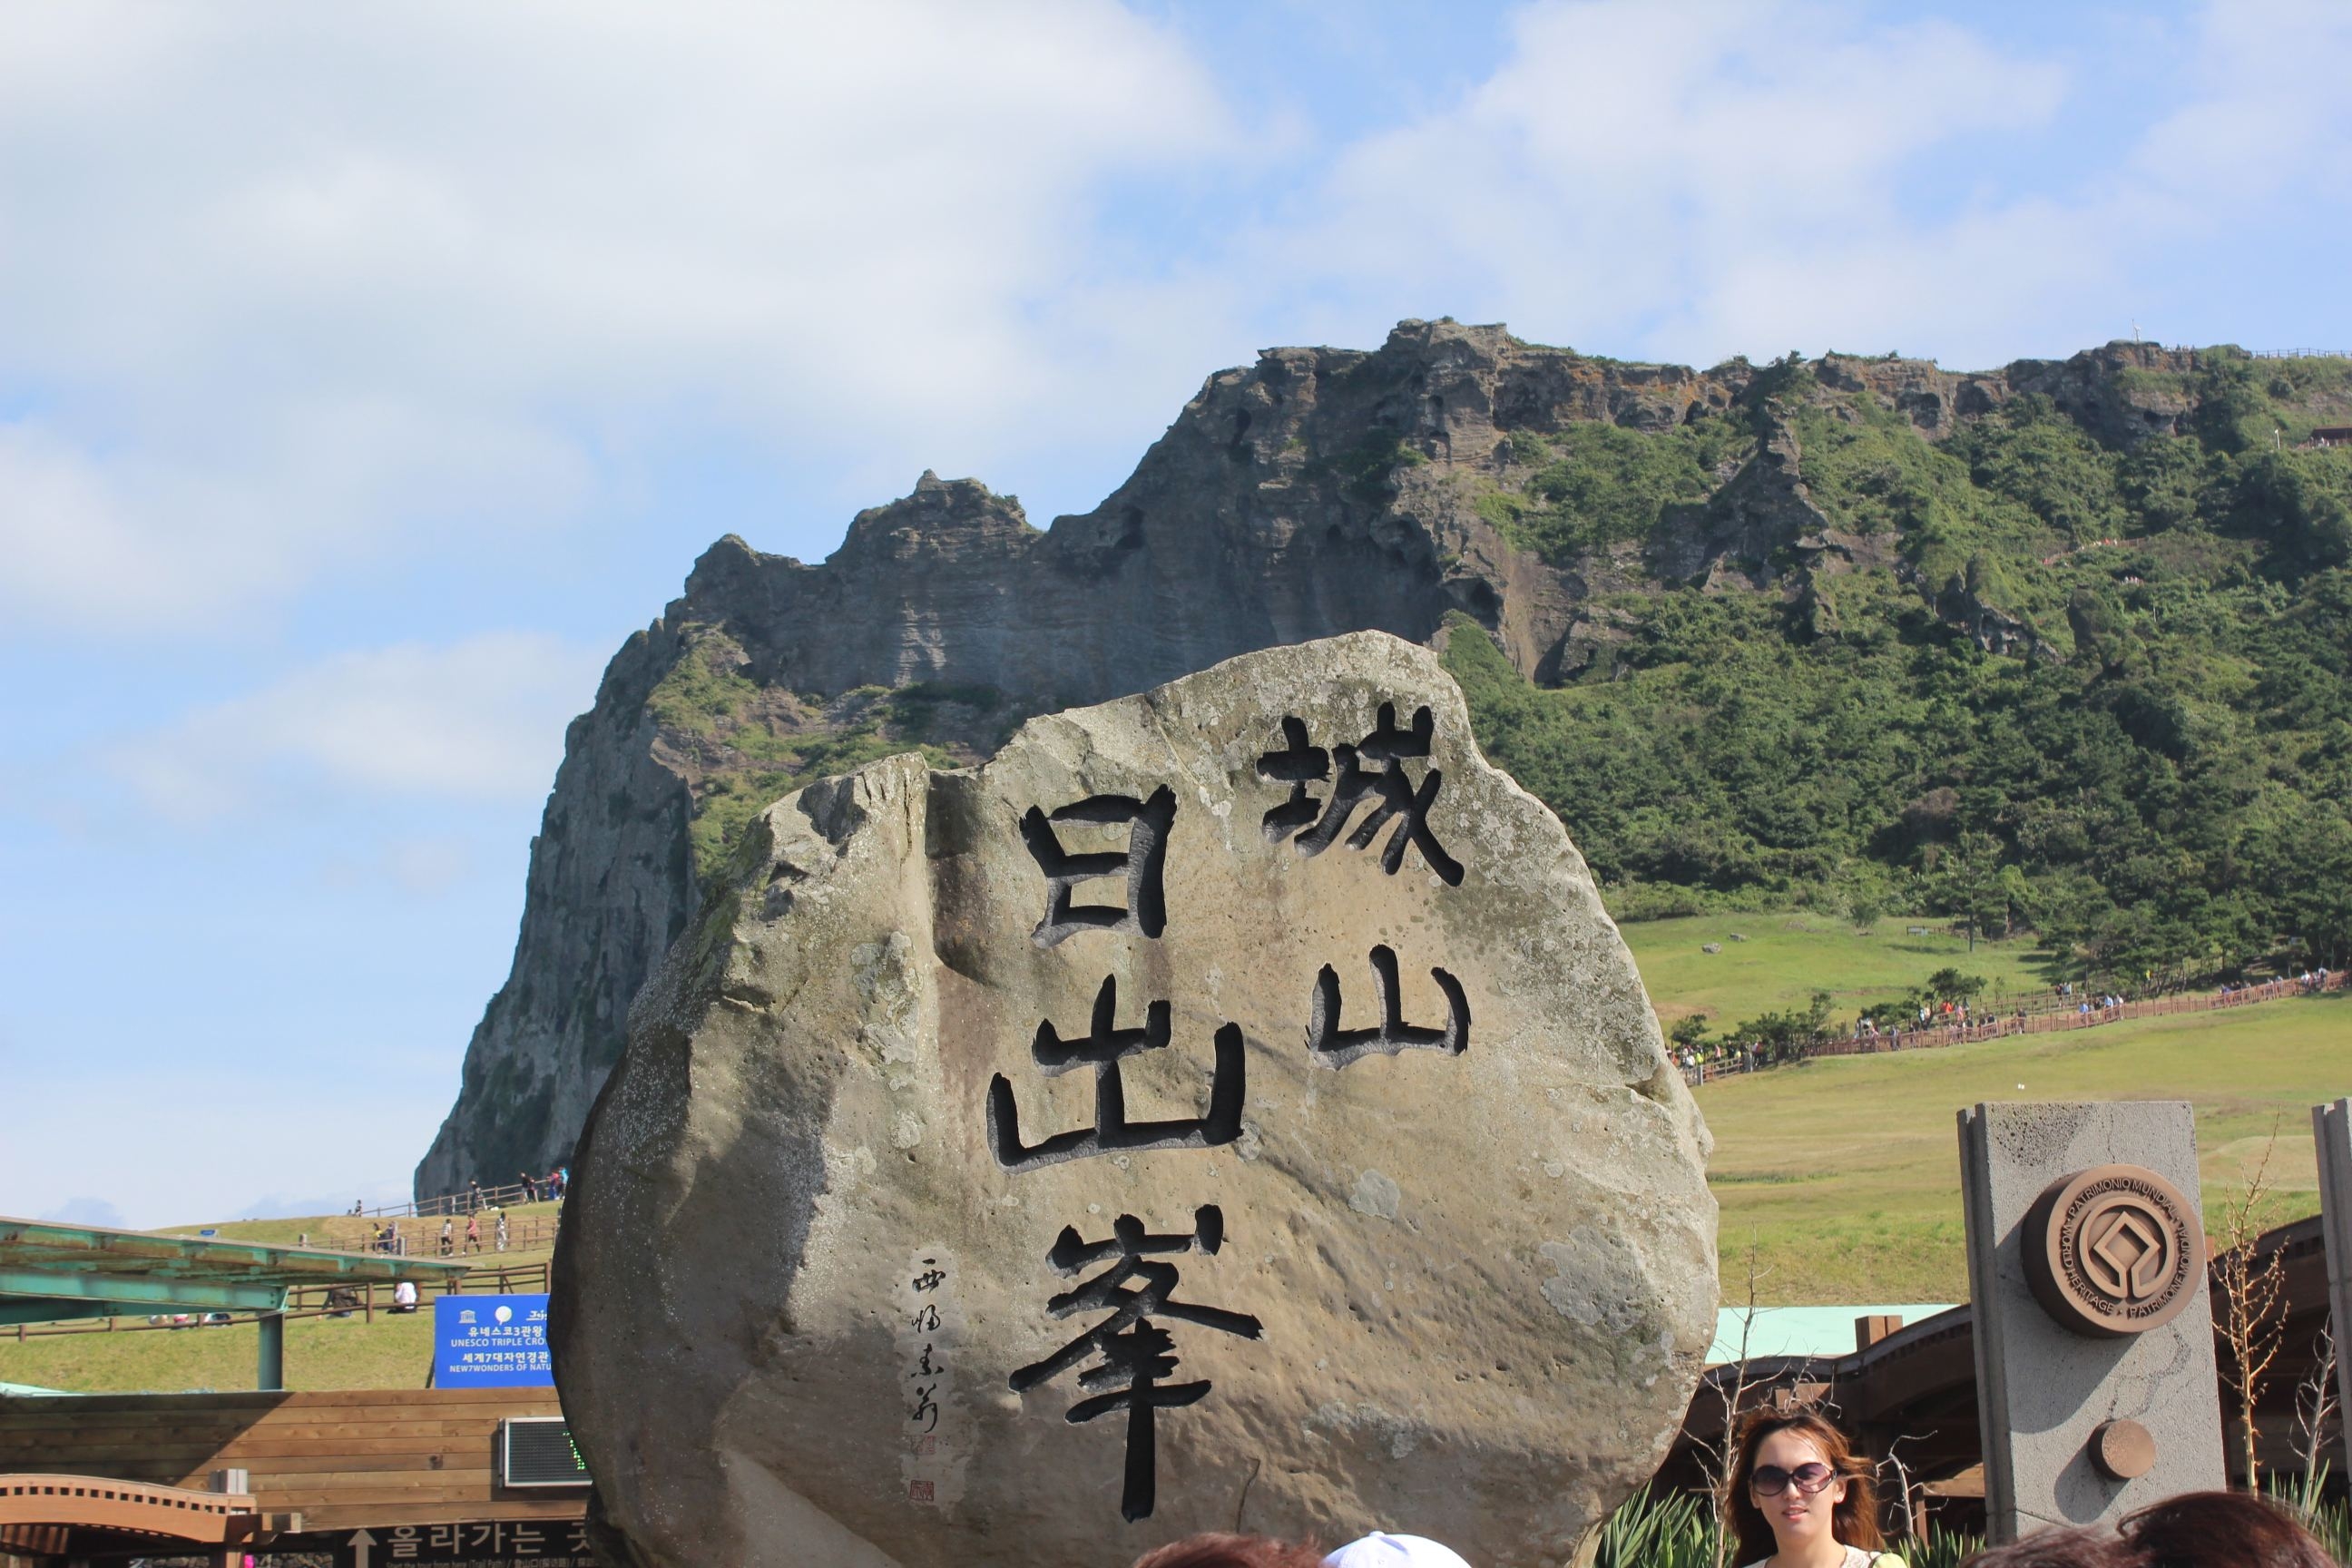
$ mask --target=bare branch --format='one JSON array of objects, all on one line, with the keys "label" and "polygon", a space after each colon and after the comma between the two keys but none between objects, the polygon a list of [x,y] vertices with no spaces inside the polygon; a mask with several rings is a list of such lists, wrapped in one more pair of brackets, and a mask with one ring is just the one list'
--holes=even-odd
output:
[{"label": "bare branch", "polygon": [[2239,1406],[2237,1425],[2245,1486],[2250,1491],[2261,1490],[2254,1413],[2281,1347],[2285,1310],[2284,1257],[2278,1249],[2257,1260],[2253,1245],[2260,1237],[2261,1209],[2271,1192],[2270,1163],[2276,1145],[2278,1121],[2276,1117],[2260,1158],[2241,1186],[2222,1205],[2221,1248],[2213,1268],[2220,1295],[2220,1326],[2227,1361],[2222,1372]]}]

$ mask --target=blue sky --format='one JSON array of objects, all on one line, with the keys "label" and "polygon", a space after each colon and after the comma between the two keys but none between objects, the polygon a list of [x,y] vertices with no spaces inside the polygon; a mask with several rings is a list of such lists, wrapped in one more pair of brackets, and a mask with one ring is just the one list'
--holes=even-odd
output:
[{"label": "blue sky", "polygon": [[108,5],[14,8],[0,25],[0,1212],[164,1224],[398,1194],[453,1095],[465,1038],[509,964],[528,847],[570,718],[620,639],[653,617],[719,533],[813,560],[928,467],[1019,494],[1038,523],[1098,500],[1213,371],[1280,342],[1374,344],[1404,316],[1507,321],[1524,337],[1632,359],[1899,350],[1976,368],[2126,337],[2350,348],[2352,8],[2324,2],[2203,5],[1332,3],[653,7],[547,0],[500,6]]}]

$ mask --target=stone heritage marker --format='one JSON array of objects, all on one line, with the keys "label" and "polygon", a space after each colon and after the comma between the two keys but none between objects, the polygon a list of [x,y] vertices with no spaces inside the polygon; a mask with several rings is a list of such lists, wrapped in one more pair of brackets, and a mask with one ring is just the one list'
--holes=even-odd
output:
[{"label": "stone heritage marker", "polygon": [[1495,1568],[1564,1563],[1589,1525],[1653,1471],[1685,1406],[1716,1322],[1716,1265],[1705,1126],[1664,1048],[1634,965],[1557,819],[1475,751],[1460,694],[1427,649],[1372,632],[1249,655],[1143,695],[1032,721],[987,764],[947,773],[906,755],[803,789],[755,819],[728,876],[634,1008],[630,1045],[585,1132],[557,1265],[552,1339],[561,1395],[608,1518],[648,1568],[729,1563],[1104,1567],[1193,1531],[1243,1529],[1339,1541],[1379,1526],[1433,1535]]},{"label": "stone heritage marker", "polygon": [[2166,1495],[2224,1486],[2222,1437],[2191,1107],[2172,1101],[2092,1104],[1981,1104],[1959,1113],[1959,1140],[1989,1525],[1996,1540],[2011,1540],[2042,1527],[2109,1521]]}]

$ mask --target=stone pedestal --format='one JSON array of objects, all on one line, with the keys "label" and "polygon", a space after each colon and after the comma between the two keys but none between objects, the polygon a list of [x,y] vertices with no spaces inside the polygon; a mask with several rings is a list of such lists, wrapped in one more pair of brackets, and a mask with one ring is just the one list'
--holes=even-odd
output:
[{"label": "stone pedestal", "polygon": [[1989,1528],[2002,1542],[2043,1527],[2106,1521],[2165,1496],[2225,1485],[2221,1425],[2191,1107],[2184,1103],[1979,1104],[1958,1119]]}]

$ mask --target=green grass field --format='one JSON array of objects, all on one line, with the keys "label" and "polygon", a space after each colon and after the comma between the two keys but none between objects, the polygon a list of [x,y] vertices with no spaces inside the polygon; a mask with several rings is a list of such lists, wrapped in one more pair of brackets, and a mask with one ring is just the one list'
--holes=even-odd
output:
[{"label": "green grass field", "polygon": [[[2269,1224],[2316,1212],[2309,1106],[2352,1091],[2352,996],[2338,995],[1926,1051],[1822,1060],[1707,1085],[1696,1096],[1717,1141],[1710,1178],[1722,1209],[1720,1247],[1726,1302],[1746,1300],[1751,1246],[1763,1304],[1958,1300],[1966,1297],[1954,1112],[1985,1100],[2182,1099],[2195,1103],[2209,1215],[2241,1184],[2276,1130]],[[1864,934],[1825,916],[1809,913],[1684,919],[1630,925],[1624,931],[1663,1019],[1705,1011],[1719,1028],[1765,1011],[1801,1008],[1814,990],[1830,990],[1846,1018],[1864,1002],[1905,992],[1945,966],[1983,976],[2005,994],[2039,988],[2030,945],[1910,935],[1898,917]],[[0,1381],[85,1391],[251,1387],[257,1331],[244,1326],[15,1340],[0,1330]],[[299,1320],[288,1325],[287,1381],[295,1389],[419,1386],[430,1360],[430,1312],[404,1318]],[[360,1221],[331,1217],[221,1224],[223,1237],[352,1248],[362,1244]],[[552,1205],[512,1208],[518,1243],[504,1261],[526,1266],[548,1257]],[[404,1222],[413,1249],[429,1255],[438,1222]]]},{"label": "green grass field", "polygon": [[[14,1338],[14,1330],[0,1330],[0,1382],[81,1392],[251,1389],[257,1371],[257,1331],[247,1321],[227,1326]],[[286,1384],[295,1390],[423,1387],[432,1358],[432,1312],[429,1305],[415,1315],[392,1315],[379,1310],[371,1322],[361,1318],[297,1318],[286,1325]],[[220,1223],[220,1237],[291,1246],[306,1231],[312,1246],[350,1248],[359,1245],[361,1222],[341,1216]],[[518,1243],[538,1235],[537,1243],[472,1259],[482,1271],[468,1276],[467,1288],[480,1293],[496,1289],[496,1268],[534,1266],[549,1258],[555,1205],[513,1206],[508,1213]],[[434,1256],[438,1221],[403,1221],[414,1254]],[[462,1243],[464,1221],[456,1227]]]},{"label": "green grass field", "polygon": [[1983,1100],[2184,1099],[2195,1105],[2207,1215],[2237,1190],[2276,1131],[2270,1169],[2278,1197],[2264,1212],[2271,1225],[2317,1212],[2309,1107],[2352,1091],[2352,995],[2284,1000],[2231,1012],[2147,1019],[1933,1050],[1824,1059],[1706,1085],[1696,1095],[1717,1142],[1709,1179],[1722,1209],[1719,1245],[1727,1303],[1746,1300],[1750,1245],[1758,1260],[1758,1299],[1766,1304],[1959,1300],[1968,1295],[1958,1179],[1956,1111]]},{"label": "green grass field", "polygon": [[[1803,1010],[1814,991],[1831,992],[1833,1015],[1851,1021],[1863,1004],[1898,996],[1948,966],[1988,981],[1988,999],[2045,987],[2032,965],[2036,951],[2030,941],[1978,942],[1972,953],[1965,938],[1939,933],[1910,936],[1906,928],[1928,921],[1889,917],[1865,934],[1829,914],[1803,911],[1776,914],[1694,917],[1629,924],[1622,929],[1661,1018],[1667,1023],[1702,1012],[1718,1032],[1767,1011]],[[1710,942],[1722,944],[1717,954],[1702,951]]]}]

